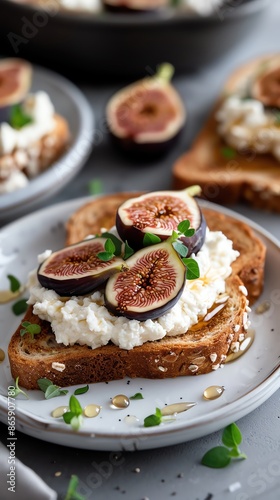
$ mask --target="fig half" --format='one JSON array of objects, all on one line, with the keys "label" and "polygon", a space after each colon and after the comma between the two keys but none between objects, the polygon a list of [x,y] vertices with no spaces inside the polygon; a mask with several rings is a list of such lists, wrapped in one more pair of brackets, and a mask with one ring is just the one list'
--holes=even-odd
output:
[{"label": "fig half", "polygon": [[144,12],[156,10],[160,8],[168,6],[171,0],[102,0],[104,7],[108,10],[114,12],[127,12],[131,13],[135,12]]},{"label": "fig half", "polygon": [[113,273],[120,270],[124,264],[123,258],[115,256],[108,261],[104,261],[99,258],[98,254],[105,251],[105,245],[107,238],[100,237],[82,241],[75,245],[70,246],[51,254],[39,267],[37,274],[40,283],[43,287],[52,289],[57,293],[62,296],[85,295],[92,292],[105,282],[109,277]]},{"label": "fig half", "polygon": [[144,321],[148,319],[155,319],[167,312],[179,300],[184,288],[186,272],[186,268],[170,242],[163,242],[147,248],[143,248],[137,252],[131,257],[125,261],[126,269],[111,276],[108,281],[105,288],[105,304],[108,310],[117,316],[124,316],[129,319]]},{"label": "fig half", "polygon": [[0,61],[0,122],[10,122],[11,107],[16,104],[21,103],[30,88],[32,77],[32,67],[28,62],[21,59],[13,58],[9,59],[4,59]]},{"label": "fig half", "polygon": [[157,155],[163,153],[171,146],[178,136],[184,125],[186,118],[186,113],[184,105],[178,93],[170,83],[174,70],[173,66],[167,63],[161,65],[155,75],[151,77],[147,77],[119,91],[109,100],[106,110],[106,121],[113,140],[123,151]]},{"label": "fig half", "polygon": [[182,236],[180,239],[188,248],[188,255],[198,252],[203,244],[205,239],[206,227],[206,222],[198,204],[194,197],[189,194],[189,188],[181,191],[161,191],[148,193],[136,198],[129,199],[120,206],[117,212],[116,219],[116,224],[117,230],[122,240],[127,242],[134,249],[138,249],[143,247],[143,240],[146,233],[151,233],[156,235],[162,240],[166,240],[177,228],[179,223],[188,218],[191,228],[195,229],[194,235],[189,237]]}]

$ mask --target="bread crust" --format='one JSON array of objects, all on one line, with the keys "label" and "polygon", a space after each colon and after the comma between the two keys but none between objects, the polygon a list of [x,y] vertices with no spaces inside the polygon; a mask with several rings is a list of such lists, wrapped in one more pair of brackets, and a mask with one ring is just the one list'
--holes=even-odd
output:
[{"label": "bread crust", "polygon": [[248,203],[253,207],[280,213],[280,162],[270,154],[257,154],[253,152],[237,152],[236,157],[231,160],[225,158],[222,154],[222,148],[226,145],[217,132],[217,122],[215,116],[225,96],[236,91],[241,88],[256,74],[258,67],[274,56],[267,55],[249,62],[235,71],[230,77],[224,86],[223,93],[214,107],[208,119],[188,152],[182,155],[175,163],[172,170],[172,185],[174,189],[181,189],[198,183],[201,187],[203,195],[206,199],[227,205],[236,203],[240,201]]}]

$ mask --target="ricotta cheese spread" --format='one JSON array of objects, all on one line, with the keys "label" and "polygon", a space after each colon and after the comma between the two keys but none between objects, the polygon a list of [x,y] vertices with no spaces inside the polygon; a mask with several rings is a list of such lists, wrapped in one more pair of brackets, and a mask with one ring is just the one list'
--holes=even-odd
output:
[{"label": "ricotta cheese spread", "polygon": [[[28,303],[33,305],[33,312],[42,319],[50,322],[57,342],[66,345],[72,345],[76,343],[96,348],[106,344],[110,341],[121,348],[129,350],[146,342],[160,339],[166,336],[173,336],[185,333],[190,327],[198,322],[200,318],[205,316],[220,295],[225,293],[225,280],[231,273],[231,264],[240,254],[232,248],[232,242],[220,231],[212,232],[207,229],[205,243],[197,255],[191,256],[198,262],[200,270],[200,278],[191,281],[186,280],[185,286],[182,296],[172,309],[162,316],[155,320],[138,321],[112,315],[104,305],[104,295],[99,290],[90,295],[67,298],[59,296],[56,292],[42,287],[38,282],[36,270],[30,273],[29,280],[30,297]],[[45,254],[41,254],[40,263],[44,258]],[[50,250],[45,255],[49,256]]]},{"label": "ricotta cheese spread", "polygon": [[218,133],[223,137],[227,144],[237,150],[250,150],[259,153],[272,153],[279,162],[280,160],[280,127],[276,123],[276,118],[274,112],[267,111],[261,102],[255,99],[244,99],[240,96],[234,95],[226,99],[216,114],[216,118],[218,122]]},{"label": "ricotta cheese spread", "polygon": [[21,149],[26,149],[52,130],[54,126],[54,108],[47,93],[43,91],[40,91],[34,94],[29,94],[24,101],[22,105],[24,112],[32,119],[31,123],[26,125],[19,129],[12,128],[12,126],[5,122],[0,125],[0,156],[12,153],[16,148]]},{"label": "ricotta cheese spread", "polygon": [[189,11],[195,13],[196,13],[202,16],[207,16],[217,11],[217,9],[226,1],[224,0],[181,0],[181,1],[180,5],[185,8]]}]

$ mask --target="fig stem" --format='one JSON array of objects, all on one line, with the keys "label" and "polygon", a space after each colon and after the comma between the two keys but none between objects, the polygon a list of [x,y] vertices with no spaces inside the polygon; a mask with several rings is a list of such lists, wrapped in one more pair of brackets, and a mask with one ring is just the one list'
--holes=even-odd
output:
[{"label": "fig stem", "polygon": [[174,67],[169,63],[164,63],[157,66],[157,70],[155,76],[155,78],[161,80],[165,82],[170,82],[174,74]]},{"label": "fig stem", "polygon": [[198,185],[194,185],[189,187],[184,190],[189,196],[193,197],[201,194],[202,190],[200,186]]}]

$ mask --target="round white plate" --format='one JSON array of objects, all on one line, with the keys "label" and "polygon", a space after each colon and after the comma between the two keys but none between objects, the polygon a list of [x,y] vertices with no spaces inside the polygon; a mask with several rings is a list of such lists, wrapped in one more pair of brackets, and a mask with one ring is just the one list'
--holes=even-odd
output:
[{"label": "round white plate", "polygon": [[[222,207],[203,202],[203,205],[210,206],[219,212],[226,213],[246,222],[254,229],[267,246],[267,259],[264,292],[259,302],[269,301],[271,309],[260,315],[254,313],[255,305],[251,314],[252,327],[256,330],[255,341],[249,350],[239,359],[223,368],[206,375],[163,380],[127,379],[105,383],[92,384],[86,394],[77,396],[82,406],[93,403],[103,406],[99,416],[93,419],[84,418],[84,424],[77,433],[61,420],[51,417],[51,411],[59,406],[68,404],[69,398],[76,387],[70,387],[68,395],[46,400],[42,391],[28,391],[29,400],[20,397],[16,398],[16,421],[17,429],[40,439],[64,445],[90,449],[107,450],[129,450],[154,448],[184,442],[213,432],[246,415],[265,401],[279,388],[280,378],[279,356],[280,294],[279,290],[280,276],[280,248],[278,242],[254,223]],[[37,266],[37,254],[48,248],[54,250],[63,246],[65,237],[64,224],[69,215],[85,202],[88,198],[64,203],[36,212],[9,225],[0,232],[0,266],[1,290],[8,287],[7,274],[13,274],[24,283],[30,270]],[[157,427],[145,428],[143,424],[144,417],[155,412],[156,407],[161,408],[168,404],[187,401],[198,403],[194,407],[186,412],[178,414],[173,421],[166,422]],[[6,353],[10,337],[17,327],[21,318],[15,317],[11,311],[11,304],[0,305],[1,319],[0,346]],[[7,424],[7,388],[12,382],[7,357],[0,367],[0,420]],[[129,397],[140,391],[145,399],[132,401],[127,409],[111,409],[110,398],[121,393]],[[204,389],[211,385],[225,386],[225,391],[221,397],[213,401],[205,401],[202,396]],[[125,418],[129,414],[139,419],[129,426]]]},{"label": "round white plate", "polygon": [[0,195],[0,219],[5,220],[8,218],[20,215],[27,212],[37,204],[52,196],[62,189],[79,171],[85,163],[92,149],[94,130],[94,116],[89,104],[78,88],[65,78],[53,72],[39,67],[33,66],[33,77],[31,89],[32,92],[43,90],[48,93],[54,105],[56,112],[64,117],[68,123],[71,135],[71,139],[70,146],[60,159],[45,171],[30,181],[26,187],[7,194]]}]

